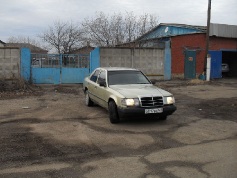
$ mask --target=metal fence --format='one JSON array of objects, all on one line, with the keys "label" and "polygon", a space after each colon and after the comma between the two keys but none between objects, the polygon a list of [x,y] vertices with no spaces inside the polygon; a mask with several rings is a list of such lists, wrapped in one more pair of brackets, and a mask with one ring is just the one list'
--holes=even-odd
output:
[{"label": "metal fence", "polygon": [[40,84],[48,84],[53,83],[51,84],[78,83],[82,83],[84,79],[89,73],[90,63],[90,59],[89,55],[73,54],[31,54],[31,79],[33,83]]},{"label": "metal fence", "polygon": [[31,66],[35,68],[61,68],[59,67],[68,68],[88,68],[90,64],[89,65],[90,60],[89,59],[89,55],[70,54],[31,54]]}]

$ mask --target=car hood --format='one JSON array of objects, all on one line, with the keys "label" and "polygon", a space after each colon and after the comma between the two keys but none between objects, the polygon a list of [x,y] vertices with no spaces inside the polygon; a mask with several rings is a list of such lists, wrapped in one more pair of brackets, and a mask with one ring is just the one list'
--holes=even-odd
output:
[{"label": "car hood", "polygon": [[156,96],[168,96],[172,95],[172,94],[155,86],[151,84],[132,84],[130,85],[111,85],[110,88],[118,92],[124,96],[124,97],[129,98],[135,98],[139,96],[147,96],[151,95]]}]

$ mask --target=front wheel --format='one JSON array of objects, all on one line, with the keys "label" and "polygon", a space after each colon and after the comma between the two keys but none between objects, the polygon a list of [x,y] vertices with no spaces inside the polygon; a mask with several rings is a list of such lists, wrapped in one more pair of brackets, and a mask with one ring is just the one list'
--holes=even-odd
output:
[{"label": "front wheel", "polygon": [[85,102],[87,106],[92,106],[93,105],[93,101],[90,99],[89,94],[87,89],[85,92]]},{"label": "front wheel", "polygon": [[109,109],[108,107],[109,111],[109,114],[110,122],[114,124],[115,123],[119,123],[120,120],[119,117],[116,104],[114,101],[110,101],[109,104]]}]

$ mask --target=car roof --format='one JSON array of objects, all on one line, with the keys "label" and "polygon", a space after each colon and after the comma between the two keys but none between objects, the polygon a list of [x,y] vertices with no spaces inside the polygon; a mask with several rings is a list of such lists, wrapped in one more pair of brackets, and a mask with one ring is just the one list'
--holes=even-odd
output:
[{"label": "car roof", "polygon": [[139,71],[139,70],[134,68],[120,67],[100,67],[100,69],[103,69],[109,71],[113,71],[124,70],[128,70]]}]

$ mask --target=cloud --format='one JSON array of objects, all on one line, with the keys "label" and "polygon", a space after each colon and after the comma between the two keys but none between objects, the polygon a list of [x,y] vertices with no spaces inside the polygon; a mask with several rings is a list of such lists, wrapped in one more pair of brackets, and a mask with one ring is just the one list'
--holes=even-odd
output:
[{"label": "cloud", "polygon": [[[0,40],[6,41],[9,36],[35,36],[44,30],[56,20],[79,22],[83,21],[87,17],[91,17],[95,16],[95,12],[99,12],[101,11],[107,14],[132,12],[136,15],[149,14],[155,15],[159,18],[161,23],[178,23],[194,25],[206,25],[208,0],[193,1],[189,0],[169,0],[171,1],[163,0],[115,0],[90,0],[86,1],[82,0],[6,0],[1,4],[0,19],[1,26],[0,31]],[[211,22],[216,23],[221,23],[237,25],[237,0],[212,0],[211,18]]]}]

